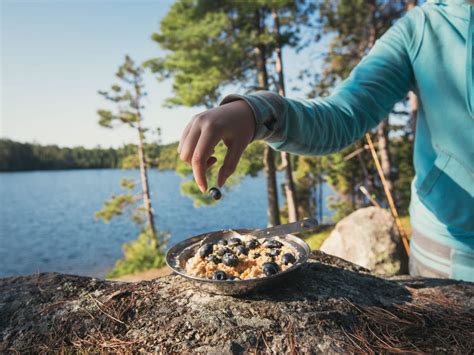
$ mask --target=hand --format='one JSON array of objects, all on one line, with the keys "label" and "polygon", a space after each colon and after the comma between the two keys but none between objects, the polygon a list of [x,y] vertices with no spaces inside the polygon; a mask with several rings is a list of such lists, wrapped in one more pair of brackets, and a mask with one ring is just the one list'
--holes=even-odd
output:
[{"label": "hand", "polygon": [[243,152],[254,136],[255,130],[255,122],[253,113],[249,105],[244,100],[238,100],[206,111],[194,117],[186,127],[181,138],[178,148],[181,159],[191,164],[196,182],[202,192],[207,190],[206,170],[217,161],[213,156],[215,146],[222,140],[228,149],[221,168],[218,174],[218,184],[220,188],[223,185],[229,176],[234,172],[237,165]]}]

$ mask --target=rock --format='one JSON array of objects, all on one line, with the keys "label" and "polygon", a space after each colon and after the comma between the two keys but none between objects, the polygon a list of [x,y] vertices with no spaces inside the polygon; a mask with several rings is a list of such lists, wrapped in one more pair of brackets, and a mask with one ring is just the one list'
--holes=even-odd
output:
[{"label": "rock", "polygon": [[309,261],[286,282],[258,294],[237,297],[210,295],[195,289],[182,277],[175,275],[138,283],[126,283],[103,281],[85,277],[48,273],[29,276],[0,279],[0,353],[11,352],[132,352],[238,354],[242,353],[391,352],[468,353],[473,349],[474,315],[474,284],[460,281],[404,277],[383,278],[372,275],[362,268],[341,259],[314,251]]},{"label": "rock", "polygon": [[335,228],[321,246],[321,250],[329,254],[334,255],[366,268],[377,274],[389,276],[408,273],[408,259],[394,221],[389,212],[383,209],[376,207],[368,207],[357,210],[337,223]]}]

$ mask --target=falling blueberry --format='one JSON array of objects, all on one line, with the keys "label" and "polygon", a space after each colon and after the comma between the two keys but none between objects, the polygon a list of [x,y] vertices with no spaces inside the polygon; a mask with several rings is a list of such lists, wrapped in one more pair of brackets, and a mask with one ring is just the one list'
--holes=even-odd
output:
[{"label": "falling blueberry", "polygon": [[293,264],[296,262],[296,258],[291,254],[289,253],[285,253],[281,258],[281,260],[284,265]]},{"label": "falling blueberry", "polygon": [[212,243],[207,243],[203,245],[199,248],[199,253],[200,257],[204,258],[211,254],[213,252],[213,248],[214,244]]},{"label": "falling blueberry", "polygon": [[268,240],[266,240],[263,245],[268,248],[280,248],[284,245],[282,243],[276,240],[272,239]]},{"label": "falling blueberry", "polygon": [[259,242],[255,239],[251,239],[247,241],[246,240],[245,244],[248,249],[254,249],[259,246]]},{"label": "falling blueberry", "polygon": [[221,259],[215,255],[212,255],[212,254],[207,257],[207,261],[210,263],[218,264],[221,263]]},{"label": "falling blueberry", "polygon": [[238,247],[237,245],[236,252],[238,256],[241,255],[248,255],[249,250],[244,246],[243,245],[239,245]]},{"label": "falling blueberry", "polygon": [[223,264],[230,267],[237,265],[238,261],[238,259],[234,254],[228,253],[224,255],[222,259]]},{"label": "falling blueberry", "polygon": [[241,239],[235,237],[230,239],[228,245],[231,246],[237,246],[242,244],[242,243]]},{"label": "falling blueberry", "polygon": [[262,265],[263,271],[266,276],[269,276],[274,275],[278,273],[279,269],[277,264],[273,262],[267,262]]},{"label": "falling blueberry", "polygon": [[213,187],[209,189],[209,193],[212,197],[215,200],[219,200],[222,196],[221,192],[217,187]]},{"label": "falling blueberry", "polygon": [[218,270],[214,272],[212,276],[212,280],[217,280],[222,281],[227,279],[227,275],[224,271]]}]

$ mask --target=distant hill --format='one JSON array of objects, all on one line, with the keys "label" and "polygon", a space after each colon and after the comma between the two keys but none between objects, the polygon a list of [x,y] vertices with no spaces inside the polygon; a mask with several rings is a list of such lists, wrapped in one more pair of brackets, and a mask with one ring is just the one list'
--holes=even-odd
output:
[{"label": "distant hill", "polygon": [[[136,154],[136,146],[130,144],[116,149],[112,148],[90,148],[78,147],[70,148],[53,145],[43,145],[32,143],[23,143],[17,142],[7,139],[0,139],[0,172],[16,171],[39,170],[85,169],[112,168],[137,168],[138,161],[134,158]],[[177,151],[178,142],[167,144],[168,145],[147,144],[145,148],[148,160],[150,166],[155,167],[161,170],[171,169],[175,169],[178,156]]]}]

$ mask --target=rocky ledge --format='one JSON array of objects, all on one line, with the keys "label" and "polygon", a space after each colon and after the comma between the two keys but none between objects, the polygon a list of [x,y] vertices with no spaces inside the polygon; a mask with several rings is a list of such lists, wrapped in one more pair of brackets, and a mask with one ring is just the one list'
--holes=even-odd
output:
[{"label": "rocky ledge", "polygon": [[20,277],[0,279],[0,352],[88,351],[181,353],[186,352],[217,353],[311,353],[332,351],[367,352],[442,352],[469,353],[474,347],[474,284],[449,280],[402,277],[380,278],[355,265],[320,252],[314,252],[309,263],[295,273],[290,281],[254,295],[234,297],[205,294],[195,289],[184,278],[174,275],[139,283],[118,283],[83,277],[49,273]]}]

